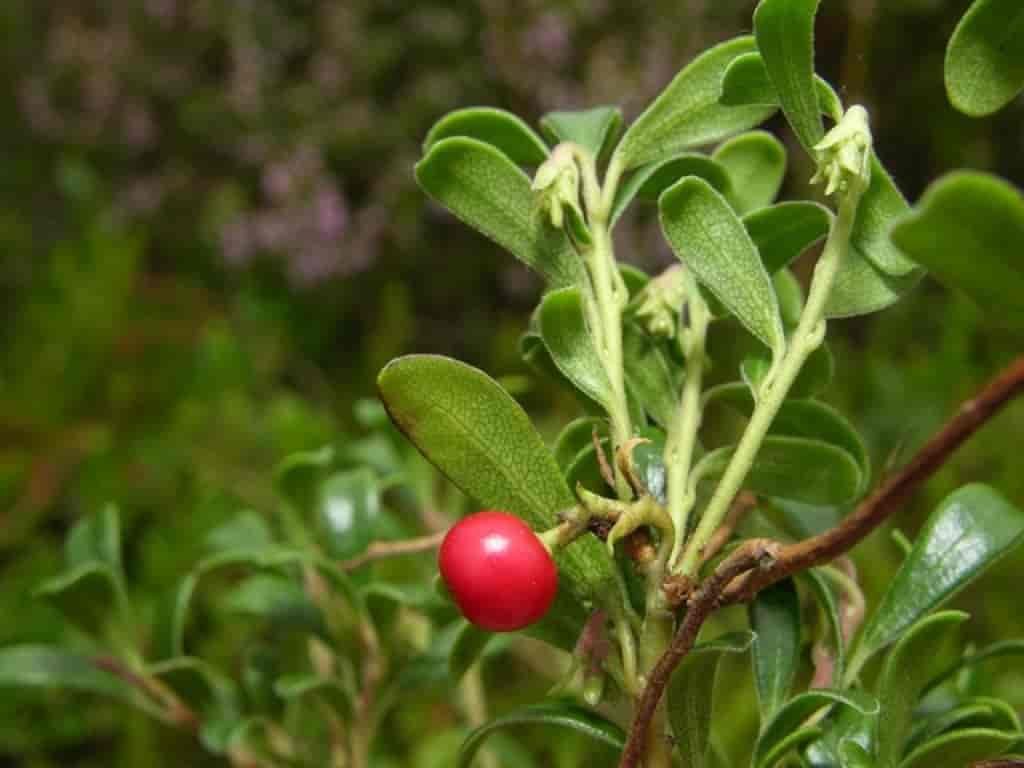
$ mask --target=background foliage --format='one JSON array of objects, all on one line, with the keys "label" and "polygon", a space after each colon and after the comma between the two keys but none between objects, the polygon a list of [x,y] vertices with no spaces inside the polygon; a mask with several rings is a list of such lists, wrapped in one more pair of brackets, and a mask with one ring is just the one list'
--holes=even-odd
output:
[{"label": "background foliage", "polygon": [[[411,175],[422,137],[439,115],[463,105],[488,103],[534,118],[551,109],[619,102],[632,118],[697,50],[746,29],[754,2],[735,0],[631,3],[620,0],[295,3],[282,0],[65,0],[59,3],[7,0],[0,9],[3,172],[0,177],[0,580],[0,643],[74,641],[50,607],[27,596],[60,568],[62,537],[74,521],[114,499],[122,509],[129,590],[154,618],[157,600],[203,552],[205,535],[243,510],[274,506],[273,468],[284,455],[329,444],[359,455],[373,415],[363,403],[383,362],[409,349],[452,354],[509,379],[537,422],[554,424],[575,414],[574,403],[526,376],[516,345],[539,284],[494,247],[425,201]],[[1024,180],[1024,105],[1019,100],[993,118],[972,121],[950,108],[941,82],[944,44],[968,2],[933,0],[839,0],[824,3],[817,31],[819,68],[848,102],[863,101],[872,111],[877,150],[908,197],[915,200],[930,179],[953,166],[994,170],[1020,185]],[[838,324],[836,400],[867,435],[876,475],[908,455],[958,402],[1013,354],[1013,338],[981,328],[976,308],[929,281],[891,311]],[[202,764],[203,757],[187,738],[93,698],[5,693],[0,700],[0,765]],[[982,479],[1024,504],[1024,482],[1016,449],[1024,432],[1024,407],[1017,404],[968,445],[899,520],[909,533],[950,490]],[[414,766],[446,765],[457,719],[444,684],[425,687],[395,717],[393,753]],[[1014,574],[1023,564],[1019,555],[958,601],[975,616],[968,629],[979,641],[1022,634]],[[619,227],[619,253],[651,269],[671,261],[654,221],[638,216]],[[870,592],[877,593],[893,572],[900,551],[881,533],[859,550],[860,571]],[[532,698],[519,662],[485,669],[496,710]],[[230,621],[211,622],[203,646],[228,659],[239,643]],[[391,509],[392,536],[417,528],[409,508]],[[1021,679],[1008,664],[1001,691],[1023,707]],[[811,170],[795,166],[782,193],[804,191]],[[457,511],[462,500],[444,489],[434,494],[442,515]],[[575,765],[574,741],[553,758]],[[429,579],[426,558],[405,575]]]}]

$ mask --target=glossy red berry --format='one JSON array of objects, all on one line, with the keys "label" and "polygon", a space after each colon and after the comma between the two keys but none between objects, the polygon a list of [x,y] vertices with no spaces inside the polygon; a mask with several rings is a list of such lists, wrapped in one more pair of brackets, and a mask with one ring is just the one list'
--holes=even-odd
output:
[{"label": "glossy red berry", "polygon": [[546,614],[557,592],[557,569],[551,556],[540,540],[524,522],[511,514],[495,511],[484,511],[463,518],[447,534],[439,551],[439,566],[443,580],[462,613],[473,624],[492,631],[514,631],[535,623]]}]

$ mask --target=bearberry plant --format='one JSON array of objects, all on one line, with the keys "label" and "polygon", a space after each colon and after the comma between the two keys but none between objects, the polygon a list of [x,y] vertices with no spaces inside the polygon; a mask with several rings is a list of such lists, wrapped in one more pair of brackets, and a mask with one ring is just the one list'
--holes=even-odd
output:
[{"label": "bearberry plant", "polygon": [[[549,615],[526,630],[573,651],[575,664],[559,691],[592,707],[587,715],[551,702],[484,727],[467,739],[460,765],[467,766],[488,734],[504,725],[532,720],[576,728],[617,748],[621,767],[720,766],[713,706],[716,664],[727,654],[750,652],[762,725],[749,751],[752,765],[875,766],[961,765],[1013,751],[1023,737],[1017,716],[1007,702],[977,695],[964,670],[1017,644],[961,655],[957,632],[968,616],[939,606],[1021,540],[1024,512],[984,484],[961,487],[935,509],[878,605],[869,611],[848,550],[889,516],[959,443],[1023,387],[1024,361],[1019,360],[974,399],[901,472],[879,478],[855,426],[821,399],[837,366],[826,338],[832,325],[884,309],[907,295],[929,271],[974,296],[996,320],[1021,328],[1024,303],[1024,205],[1017,190],[989,177],[963,173],[939,182],[912,211],[874,149],[869,114],[861,105],[844,105],[834,87],[815,74],[812,42],[817,0],[761,0],[754,14],[754,35],[719,44],[691,61],[628,127],[615,106],[545,115],[538,133],[513,114],[490,108],[464,108],[441,119],[428,134],[415,175],[426,194],[540,274],[546,288],[520,345],[526,363],[575,392],[582,413],[547,447],[515,400],[484,372],[444,356],[414,355],[393,360],[379,375],[380,394],[393,420],[421,452],[474,500],[523,518],[554,549],[561,583]],[[949,45],[948,84],[953,101],[968,112],[989,112],[1013,98],[1024,79],[1024,14],[1018,3],[978,0]],[[615,249],[614,227],[630,207],[652,205],[678,263],[652,276],[622,262]],[[756,128],[781,110],[826,200],[775,201],[786,173],[787,151],[779,138]],[[747,603],[748,628],[697,637],[703,625],[719,608]],[[444,578],[474,570],[479,551],[474,543],[441,552]],[[484,607],[452,588],[467,617],[502,615],[514,599],[495,594]],[[537,586],[510,560],[501,587],[529,599]],[[806,281],[791,268],[802,254],[815,260]],[[474,596],[486,594],[494,574],[473,575]],[[803,637],[812,639],[810,673],[801,666]]]},{"label": "bearberry plant", "polygon": [[[942,605],[1021,541],[1024,511],[986,484],[961,486],[936,507],[913,542],[896,534],[904,559],[876,605],[870,606],[849,550],[899,509],[952,452],[1024,388],[1024,358],[1013,360],[899,470],[880,473],[852,423],[823,399],[841,362],[828,348],[829,328],[895,304],[929,273],[974,298],[997,324],[1024,332],[1024,201],[1016,188],[992,175],[959,172],[938,180],[911,209],[875,151],[869,114],[815,74],[813,36],[818,0],[760,0],[753,18],[754,34],[718,44],[686,65],[651,105],[627,127],[615,106],[544,115],[538,133],[515,115],[488,107],[447,114],[428,134],[415,177],[429,196],[542,276],[546,288],[519,345],[526,364],[575,393],[580,413],[548,446],[513,396],[485,372],[450,358],[417,354],[393,360],[379,375],[379,393],[395,426],[480,509],[448,529],[430,469],[392,430],[286,460],[277,473],[277,502],[213,531],[204,557],[162,606],[133,601],[113,506],[79,521],[66,540],[67,570],[40,587],[78,627],[66,647],[23,645],[0,650],[0,685],[59,686],[113,696],[196,736],[208,750],[237,766],[325,766],[355,768],[403,765],[382,735],[384,720],[407,704],[402,692],[441,677],[464,684],[466,737],[457,758],[458,767],[523,763],[500,731],[530,723],[578,731],[623,768],[735,766],[838,768],[1010,765],[1024,749],[1024,731],[1012,704],[992,694],[979,670],[989,658],[1024,655],[1024,640],[966,650],[959,635],[968,615]],[[949,43],[945,77],[951,101],[969,115],[987,115],[1013,100],[1024,86],[1024,10],[1018,0],[975,0]],[[567,662],[548,699],[488,720],[476,659],[506,649],[512,631],[562,650]],[[616,252],[615,226],[631,208],[655,211],[677,263],[653,276],[625,263]],[[726,659],[748,659],[759,725],[747,743],[720,707],[719,666]],[[759,126],[780,112],[821,199],[776,201],[787,171],[787,146]],[[423,570],[398,580],[364,570],[368,562],[440,547],[438,584]],[[196,626],[227,614],[254,643],[203,648]],[[413,533],[401,520],[418,512],[429,536],[395,541]],[[363,404],[367,426],[382,431],[383,413]],[[217,606],[202,600],[212,582],[221,584]],[[745,605],[745,617],[721,609]]]}]

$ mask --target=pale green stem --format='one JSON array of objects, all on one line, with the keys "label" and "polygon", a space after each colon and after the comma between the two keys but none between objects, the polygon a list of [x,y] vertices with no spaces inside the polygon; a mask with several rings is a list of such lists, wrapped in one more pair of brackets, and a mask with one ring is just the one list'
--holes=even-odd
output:
[{"label": "pale green stem", "polygon": [[642,689],[638,677],[636,639],[631,625],[624,617],[620,616],[615,619],[615,626],[616,636],[620,651],[620,656],[622,663],[622,671],[628,694],[638,696]]},{"label": "pale green stem", "polygon": [[781,362],[762,391],[750,420],[726,470],[711,499],[692,538],[686,547],[679,568],[684,576],[694,577],[700,565],[705,547],[726,516],[730,505],[744,482],[770,426],[807,358],[823,342],[826,326],[825,307],[840,266],[845,259],[860,197],[860,193],[852,192],[843,196],[824,251],[815,268],[807,303]]},{"label": "pale green stem", "polygon": [[693,495],[688,493],[688,477],[692,464],[702,413],[701,397],[703,372],[705,367],[705,348],[708,314],[706,306],[695,290],[690,292],[688,316],[689,324],[687,344],[685,377],[678,410],[669,432],[664,454],[664,461],[667,473],[667,495],[668,511],[674,525],[674,540],[670,560],[673,564],[678,557],[684,543],[689,515],[693,502]]},{"label": "pale green stem", "polygon": [[[486,723],[488,718],[486,697],[480,670],[480,662],[476,661],[466,673],[462,685],[462,692],[466,718],[470,727],[476,728]],[[485,747],[481,751],[478,758],[478,768],[502,768],[499,759],[491,750]]]},{"label": "pale green stem", "polygon": [[[598,351],[611,387],[608,415],[611,423],[613,452],[633,436],[625,389],[623,365],[621,312],[628,298],[623,295],[624,286],[618,274],[608,219],[609,207],[605,200],[614,195],[614,185],[602,188],[598,180],[593,156],[577,150],[575,155],[581,171],[584,197],[593,241],[586,254],[596,312],[592,312],[589,319],[597,322],[594,330]],[[619,469],[615,465],[616,491],[621,499],[628,500],[632,495],[628,484]]]}]

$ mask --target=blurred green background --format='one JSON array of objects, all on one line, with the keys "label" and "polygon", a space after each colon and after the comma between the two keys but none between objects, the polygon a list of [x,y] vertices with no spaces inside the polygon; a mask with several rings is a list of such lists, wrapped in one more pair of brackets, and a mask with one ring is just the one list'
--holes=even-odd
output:
[{"label": "blurred green background", "polygon": [[[204,534],[242,509],[272,505],[272,468],[290,452],[347,442],[363,430],[352,409],[372,393],[375,374],[390,357],[413,350],[456,355],[499,376],[524,376],[516,342],[537,297],[538,283],[498,249],[426,201],[411,178],[420,140],[443,112],[476,103],[505,107],[533,121],[550,109],[618,103],[632,118],[697,50],[750,29],[753,0],[473,0],[438,2],[395,0],[3,0],[0,17],[0,489],[0,644],[59,640],[66,631],[53,609],[30,598],[31,587],[60,568],[62,537],[75,520],[111,499],[121,504],[130,587],[140,601],[171,586],[201,552]],[[1024,104],[1019,100],[993,119],[969,120],[949,108],[942,86],[943,47],[968,0],[825,0],[818,25],[819,70],[850,101],[871,108],[878,151],[908,197],[915,200],[931,178],[953,167],[983,167],[1024,183]],[[927,280],[909,299],[882,314],[834,324],[839,374],[830,396],[866,434],[878,475],[905,459],[961,400],[1020,349],[1020,338],[986,329],[979,310]],[[95,699],[0,693],[0,766],[199,765],[200,755],[185,739]],[[942,496],[966,481],[985,480],[1024,505],[1024,404],[1017,403],[974,439],[919,496],[898,522],[909,533]],[[1024,634],[1018,593],[1023,553],[959,599],[976,617],[970,630],[978,640]],[[653,221],[640,215],[619,228],[619,256],[653,271],[670,262]],[[571,399],[534,380],[517,392],[547,435],[576,413]],[[900,551],[881,533],[860,549],[861,572],[870,592],[884,584]],[[433,766],[428,740],[434,720],[404,722],[410,766]],[[806,193],[810,168],[785,133],[792,167],[783,196]],[[1009,671],[999,679],[1017,704],[1024,707],[1024,678]],[[501,697],[511,682],[495,669],[486,679]],[[408,711],[429,710],[433,691]]]}]

